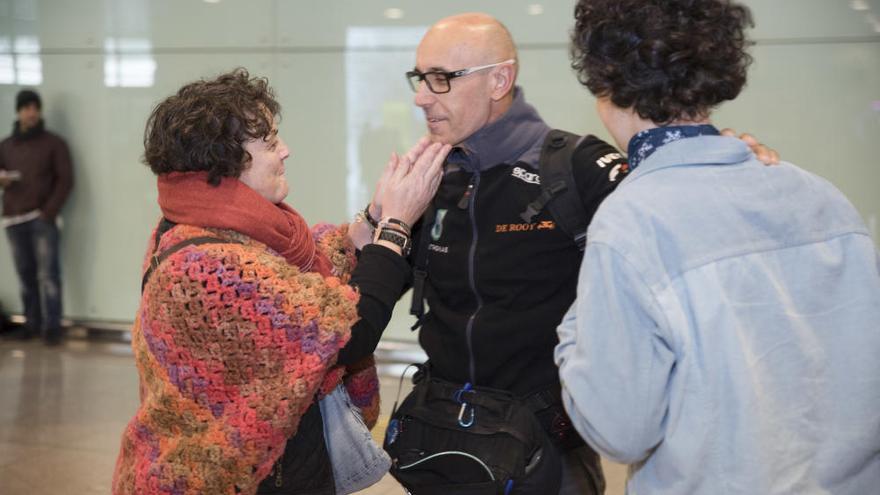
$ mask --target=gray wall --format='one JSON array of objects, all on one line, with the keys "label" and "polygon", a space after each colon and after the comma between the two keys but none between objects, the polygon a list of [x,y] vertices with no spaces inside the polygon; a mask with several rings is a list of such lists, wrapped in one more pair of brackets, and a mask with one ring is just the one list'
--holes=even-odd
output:
[{"label": "gray wall", "polygon": [[[425,129],[402,74],[413,65],[415,44],[428,25],[441,16],[469,10],[483,10],[505,21],[520,46],[521,85],[552,126],[608,137],[594,113],[594,100],[578,85],[567,64],[567,33],[571,25],[572,0],[545,2],[536,16],[536,0],[447,1],[441,2],[397,1],[404,16],[395,20],[384,16],[388,3],[374,0],[222,0],[215,4],[199,0],[0,0],[0,114],[9,126],[14,117],[14,95],[21,86],[36,86],[43,95],[47,126],[65,136],[73,149],[77,184],[64,213],[63,256],[66,315],[73,319],[130,321],[137,307],[141,258],[150,231],[158,217],[154,179],[140,160],[144,122],[152,106],[184,83],[241,65],[270,79],[283,105],[281,133],[294,152],[287,162],[292,191],[288,200],[311,221],[342,222],[368,200],[372,184],[392,150],[405,150]],[[749,84],[742,97],[717,111],[715,123],[753,133],[780,151],[784,158],[831,180],[848,195],[867,221],[876,241],[880,203],[876,154],[880,137],[880,0],[750,0],[757,25],[751,36],[757,41]],[[0,302],[13,312],[20,311],[16,281],[5,236],[0,243]],[[398,314],[389,331],[391,337],[411,339],[405,315]]]}]

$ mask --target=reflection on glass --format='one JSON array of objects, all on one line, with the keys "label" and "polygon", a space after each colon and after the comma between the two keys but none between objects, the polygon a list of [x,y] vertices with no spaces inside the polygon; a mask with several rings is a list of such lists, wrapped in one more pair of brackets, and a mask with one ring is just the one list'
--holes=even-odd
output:
[{"label": "reflection on glass", "polygon": [[[364,207],[370,197],[374,183],[387,162],[390,152],[408,149],[423,130],[414,126],[413,122],[422,120],[413,118],[412,94],[408,87],[404,73],[413,67],[415,59],[414,50],[427,27],[348,27],[346,34],[345,70],[346,74],[346,129],[347,175],[346,179],[347,211],[351,215]],[[372,172],[365,178],[365,170]]]},{"label": "reflection on glass", "polygon": [[869,10],[870,8],[866,0],[851,0],[850,5],[853,10],[862,11]]},{"label": "reflection on glass", "polygon": [[34,86],[42,84],[42,62],[39,54],[40,50],[39,39],[35,36],[16,36],[11,41],[9,37],[0,37],[0,84],[13,84]]},{"label": "reflection on glass", "polygon": [[157,65],[151,53],[152,47],[151,43],[148,39],[134,38],[106,38],[104,45],[104,82],[106,87],[152,87],[154,83],[155,73]]},{"label": "reflection on glass", "polygon": [[23,85],[40,85],[42,82],[42,66],[40,57],[37,55],[18,55],[16,59],[16,71],[18,84]]},{"label": "reflection on glass", "polygon": [[13,49],[17,83],[21,85],[38,85],[42,83],[42,63],[39,55],[40,51],[40,46],[39,39],[35,36],[16,36]]},{"label": "reflection on glass", "polygon": [[880,19],[878,19],[878,17],[871,13],[866,16],[866,20],[867,19],[869,24],[871,24],[875,32],[880,33]]},{"label": "reflection on glass", "polygon": [[404,16],[404,11],[399,8],[388,8],[383,13],[384,17],[394,20],[402,19]]},{"label": "reflection on glass", "polygon": [[13,56],[9,55],[0,55],[0,84],[15,84],[15,77]]}]

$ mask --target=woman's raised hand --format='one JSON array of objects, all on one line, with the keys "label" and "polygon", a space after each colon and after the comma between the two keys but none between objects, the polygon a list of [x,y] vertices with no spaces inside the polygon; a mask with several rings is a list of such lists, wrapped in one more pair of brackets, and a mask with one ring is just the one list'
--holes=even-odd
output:
[{"label": "woman's raised hand", "polygon": [[432,199],[441,181],[445,159],[451,148],[450,144],[430,143],[427,138],[423,138],[402,157],[393,153],[386,172],[389,172],[387,179],[381,186],[381,191],[377,190],[382,217],[391,217],[412,225],[418,220]]}]

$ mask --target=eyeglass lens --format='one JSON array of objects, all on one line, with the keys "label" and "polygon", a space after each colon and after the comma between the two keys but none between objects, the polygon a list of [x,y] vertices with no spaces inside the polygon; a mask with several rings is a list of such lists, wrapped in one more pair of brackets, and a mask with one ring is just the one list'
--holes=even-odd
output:
[{"label": "eyeglass lens", "polygon": [[445,93],[450,91],[449,79],[445,73],[435,72],[430,72],[423,74],[417,73],[410,73],[409,78],[410,85],[413,91],[418,91],[418,87],[421,80],[423,80],[427,83],[429,90],[435,93]]}]

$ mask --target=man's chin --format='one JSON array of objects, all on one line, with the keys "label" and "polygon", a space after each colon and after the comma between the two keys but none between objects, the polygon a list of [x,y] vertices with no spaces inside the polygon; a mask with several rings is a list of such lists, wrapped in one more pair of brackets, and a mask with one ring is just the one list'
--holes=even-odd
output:
[{"label": "man's chin", "polygon": [[449,144],[453,145],[458,143],[451,143],[449,136],[442,134],[431,133],[430,130],[427,136],[431,143]]}]

